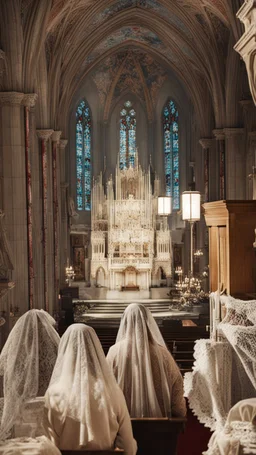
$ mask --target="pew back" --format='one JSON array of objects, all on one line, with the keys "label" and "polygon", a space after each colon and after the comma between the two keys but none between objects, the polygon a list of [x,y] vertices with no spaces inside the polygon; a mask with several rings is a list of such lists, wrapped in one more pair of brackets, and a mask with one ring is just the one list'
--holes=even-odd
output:
[{"label": "pew back", "polygon": [[131,419],[134,438],[136,439],[138,446],[138,450],[137,455],[175,455],[177,450],[177,442],[179,434],[184,430],[186,422],[186,418],[143,418],[139,419]]},{"label": "pew back", "polygon": [[122,450],[115,451],[115,450],[97,451],[77,450],[79,451],[73,450],[63,450],[61,451],[62,455],[115,455],[120,455],[124,453],[124,451]]}]

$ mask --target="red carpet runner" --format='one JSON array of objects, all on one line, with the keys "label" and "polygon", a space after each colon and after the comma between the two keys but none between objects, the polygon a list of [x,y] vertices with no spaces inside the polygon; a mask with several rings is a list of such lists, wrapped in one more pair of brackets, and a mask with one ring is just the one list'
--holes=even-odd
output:
[{"label": "red carpet runner", "polygon": [[187,405],[188,410],[187,417],[187,423],[185,431],[179,437],[178,442],[178,446],[177,455],[202,455],[202,452],[207,449],[208,442],[212,434],[208,428],[204,427],[192,413],[192,412]]}]

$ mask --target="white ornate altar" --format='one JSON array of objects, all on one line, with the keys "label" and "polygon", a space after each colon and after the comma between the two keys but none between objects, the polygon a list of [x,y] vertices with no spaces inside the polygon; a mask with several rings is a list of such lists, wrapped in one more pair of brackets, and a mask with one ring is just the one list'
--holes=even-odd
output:
[{"label": "white ornate altar", "polygon": [[166,280],[171,277],[171,262],[172,258],[171,237],[166,218],[159,221],[157,215],[157,199],[159,191],[159,179],[154,179],[154,192],[152,188],[150,169],[145,173],[141,168],[136,158],[134,166],[123,170],[116,167],[115,184],[111,176],[107,183],[107,189],[105,194],[102,175],[94,182],[92,193],[92,221],[91,244],[92,248],[91,269],[91,282],[97,285],[104,286],[113,291],[129,291],[148,290],[151,284],[159,284],[162,278]]}]

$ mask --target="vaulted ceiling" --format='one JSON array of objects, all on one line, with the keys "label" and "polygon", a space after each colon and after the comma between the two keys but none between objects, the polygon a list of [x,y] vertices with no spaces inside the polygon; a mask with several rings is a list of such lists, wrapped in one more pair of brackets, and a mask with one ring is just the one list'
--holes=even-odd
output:
[{"label": "vaulted ceiling", "polygon": [[[73,96],[89,73],[94,81],[98,90],[106,119],[114,99],[123,90],[129,88],[147,102],[149,116],[151,115],[158,90],[170,71],[174,72],[182,82],[189,95],[203,123],[205,118],[204,107],[207,94],[211,94],[216,126],[223,126],[226,113],[227,79],[230,75],[227,59],[232,63],[233,46],[241,35],[240,25],[235,16],[242,0],[54,0],[48,12],[45,28],[45,43],[49,92],[48,98],[52,104],[51,117],[56,119],[56,109],[60,107],[61,112],[68,110]],[[25,25],[34,0],[23,0],[22,5],[23,21]]]}]

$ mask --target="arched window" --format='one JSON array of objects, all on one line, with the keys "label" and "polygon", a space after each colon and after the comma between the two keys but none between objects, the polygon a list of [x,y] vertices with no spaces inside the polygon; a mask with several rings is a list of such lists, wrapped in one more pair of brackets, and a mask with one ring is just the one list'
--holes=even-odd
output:
[{"label": "arched window", "polygon": [[89,107],[86,101],[82,100],[77,108],[76,115],[76,162],[77,184],[77,210],[91,210],[91,116]]},{"label": "arched window", "polygon": [[179,138],[178,115],[178,111],[176,106],[174,102],[170,99],[165,106],[163,112],[164,147],[165,172],[166,188],[166,196],[172,196],[172,201],[173,209],[176,210],[180,208],[180,200],[179,177]]},{"label": "arched window", "polygon": [[136,112],[132,106],[132,104],[129,100],[124,103],[124,107],[121,109],[120,114],[120,159],[119,161],[120,169],[124,169],[134,165],[136,150]]}]

